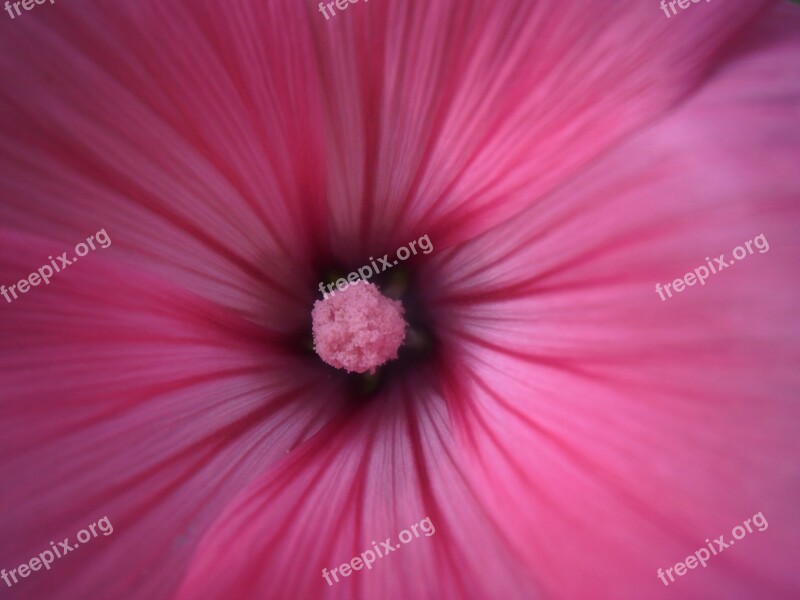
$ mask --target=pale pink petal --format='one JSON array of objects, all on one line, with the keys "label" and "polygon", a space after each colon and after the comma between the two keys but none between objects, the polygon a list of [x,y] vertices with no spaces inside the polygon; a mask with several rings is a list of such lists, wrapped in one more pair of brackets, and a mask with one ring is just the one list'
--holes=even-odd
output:
[{"label": "pale pink petal", "polygon": [[[800,331],[798,305],[800,154],[797,10],[787,7],[772,16],[702,91],[667,120],[646,130],[518,218],[527,227],[505,226],[444,257],[425,282],[433,303],[440,303],[447,343],[460,358],[463,382],[446,396],[455,413],[469,480],[486,512],[496,516],[513,555],[527,562],[543,583],[546,597],[644,598],[662,593],[656,569],[672,567],[721,534],[730,541],[732,528],[761,511],[772,527],[743,539],[704,568],[689,572],[664,592],[682,597],[787,598],[800,594],[796,563],[798,452]],[[771,246],[662,302],[654,284],[671,282],[700,265],[763,233]],[[482,545],[481,537],[465,535],[464,544]]]}]

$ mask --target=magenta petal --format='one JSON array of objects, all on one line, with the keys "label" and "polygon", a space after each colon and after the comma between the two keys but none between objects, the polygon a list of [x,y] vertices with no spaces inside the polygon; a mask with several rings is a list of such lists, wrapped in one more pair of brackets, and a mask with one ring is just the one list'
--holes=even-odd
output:
[{"label": "magenta petal", "polygon": [[[681,584],[686,597],[796,597],[797,528],[798,253],[797,13],[777,8],[753,35],[742,37],[772,3],[759,0],[717,0],[667,21],[653,3],[581,3],[442,0],[363,2],[331,28],[310,4],[292,0],[229,3],[222,9],[198,0],[109,3],[75,0],[37,9],[36,18],[4,23],[0,67],[7,84],[0,99],[0,282],[18,281],[53,253],[105,227],[114,243],[0,311],[0,483],[0,565],[15,565],[105,515],[116,532],[11,592],[36,598],[226,599],[345,597],[410,598],[651,598],[660,588],[655,569],[668,566],[759,510],[776,525]],[[438,248],[423,268],[421,288],[441,350],[432,366],[370,403],[348,404],[341,381],[299,357],[321,260],[360,261],[374,247],[404,243],[425,230]],[[773,248],[664,303],[652,288],[763,232]],[[438,530],[335,587],[320,574],[427,516]]]},{"label": "magenta petal", "polygon": [[[177,599],[274,598],[414,598],[519,597],[520,590],[534,590],[535,582],[522,570],[493,525],[494,516],[475,503],[475,492],[464,479],[461,451],[452,437],[445,404],[426,389],[430,381],[416,381],[398,393],[381,399],[382,406],[374,405],[348,422],[333,423],[238,497],[200,543]],[[388,539],[396,547],[400,532],[428,517],[435,528],[433,535],[423,535],[376,561],[372,569],[356,571],[350,576],[327,584],[322,569],[332,570]]]},{"label": "magenta petal", "polygon": [[622,7],[614,0],[597,0],[589,7],[567,2],[539,2],[529,11],[511,2],[399,2],[357,6],[333,28],[302,2],[235,3],[222,11],[192,0],[172,2],[168,12],[160,2],[149,0],[111,9],[77,1],[41,15],[48,27],[15,22],[4,42],[18,59],[4,62],[4,77],[19,84],[9,87],[7,158],[0,167],[0,190],[8,199],[2,215],[14,227],[42,234],[55,223],[27,209],[32,198],[41,208],[72,207],[58,227],[66,237],[82,224],[83,215],[94,214],[103,227],[132,230],[126,250],[158,271],[247,311],[256,310],[241,280],[255,280],[292,296],[280,283],[304,275],[302,259],[316,246],[347,257],[382,243],[405,244],[410,231],[426,229],[441,247],[464,241],[509,218],[559,186],[626,135],[663,114],[699,85],[731,37],[770,4],[767,0],[732,0],[695,8],[697,18],[667,19],[649,3]]},{"label": "magenta petal", "polygon": [[[46,575],[38,573],[13,590],[30,598],[166,598],[177,583],[199,537],[228,501],[254,476],[314,432],[323,418],[336,410],[336,402],[320,388],[313,392],[313,377],[305,368],[275,350],[269,333],[227,311],[130,267],[118,269],[113,242],[55,275],[48,286],[35,287],[0,311],[0,336],[4,342],[0,378],[0,481],[4,482],[0,496],[0,565],[13,568],[48,548],[51,540],[62,540],[107,515],[115,531],[58,561]],[[0,282],[17,281],[61,246],[57,243],[0,231]]]}]

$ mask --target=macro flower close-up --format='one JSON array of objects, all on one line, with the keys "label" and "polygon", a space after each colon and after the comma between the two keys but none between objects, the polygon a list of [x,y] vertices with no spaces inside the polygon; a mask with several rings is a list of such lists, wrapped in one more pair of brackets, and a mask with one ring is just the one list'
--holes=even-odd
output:
[{"label": "macro flower close-up", "polygon": [[441,600],[800,599],[800,276],[800,4],[787,0],[231,0],[23,0],[5,2],[0,37],[0,597],[39,600]]}]

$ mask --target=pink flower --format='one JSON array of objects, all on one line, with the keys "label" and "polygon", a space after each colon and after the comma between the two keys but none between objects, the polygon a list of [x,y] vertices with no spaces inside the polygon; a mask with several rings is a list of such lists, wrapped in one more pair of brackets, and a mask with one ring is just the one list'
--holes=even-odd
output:
[{"label": "pink flower", "polygon": [[[239,0],[231,3],[72,0],[39,6],[2,23],[0,283],[8,287],[103,228],[112,242],[0,307],[0,568],[11,570],[105,516],[115,528],[2,589],[12,598],[191,600],[287,598],[656,598],[790,598],[800,594],[798,574],[798,291],[800,148],[798,7],[759,0],[704,2],[668,18],[654,2],[364,1],[326,20],[312,2]],[[372,377],[332,369],[311,348],[311,313],[319,281],[389,252],[427,234],[435,249],[396,268],[409,332],[399,358]],[[657,575],[760,511],[770,524],[665,586]],[[427,518],[436,530],[330,585],[322,575]],[[763,233],[770,246],[678,293],[674,280]],[[653,286],[670,282],[676,294],[662,301]]]}]

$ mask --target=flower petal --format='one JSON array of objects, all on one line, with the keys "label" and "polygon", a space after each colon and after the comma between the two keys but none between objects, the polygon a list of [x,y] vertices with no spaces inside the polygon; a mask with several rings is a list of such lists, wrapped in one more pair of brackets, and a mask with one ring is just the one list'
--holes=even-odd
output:
[{"label": "flower petal", "polygon": [[[106,515],[115,529],[111,537],[96,539],[18,584],[12,592],[38,598],[168,598],[200,536],[229,500],[259,473],[313,433],[341,407],[326,394],[319,377],[283,351],[267,331],[226,310],[131,267],[120,269],[112,247],[91,253],[9,303],[0,299],[0,338],[3,342],[0,366],[0,482],[0,565],[11,569],[48,549],[50,540],[75,539],[76,533]],[[0,282],[19,281],[59,247],[50,241],[2,231],[0,235]]]},{"label": "flower petal", "polygon": [[[797,561],[797,439],[800,344],[797,266],[800,253],[797,198],[800,194],[797,62],[800,14],[784,6],[738,47],[737,52],[700,93],[667,119],[641,133],[513,222],[437,259],[446,267],[432,268],[425,283],[447,326],[440,333],[462,360],[462,386],[472,394],[447,394],[448,405],[454,406],[471,484],[487,512],[496,515],[516,554],[539,576],[548,597],[653,597],[663,585],[656,575],[720,536],[759,512],[780,527],[750,534],[729,551],[676,582],[685,597],[793,597],[800,587],[793,561]],[[770,244],[715,275],[662,301],[654,289],[655,282],[671,282],[724,252],[729,259],[734,248],[763,233]]]}]

